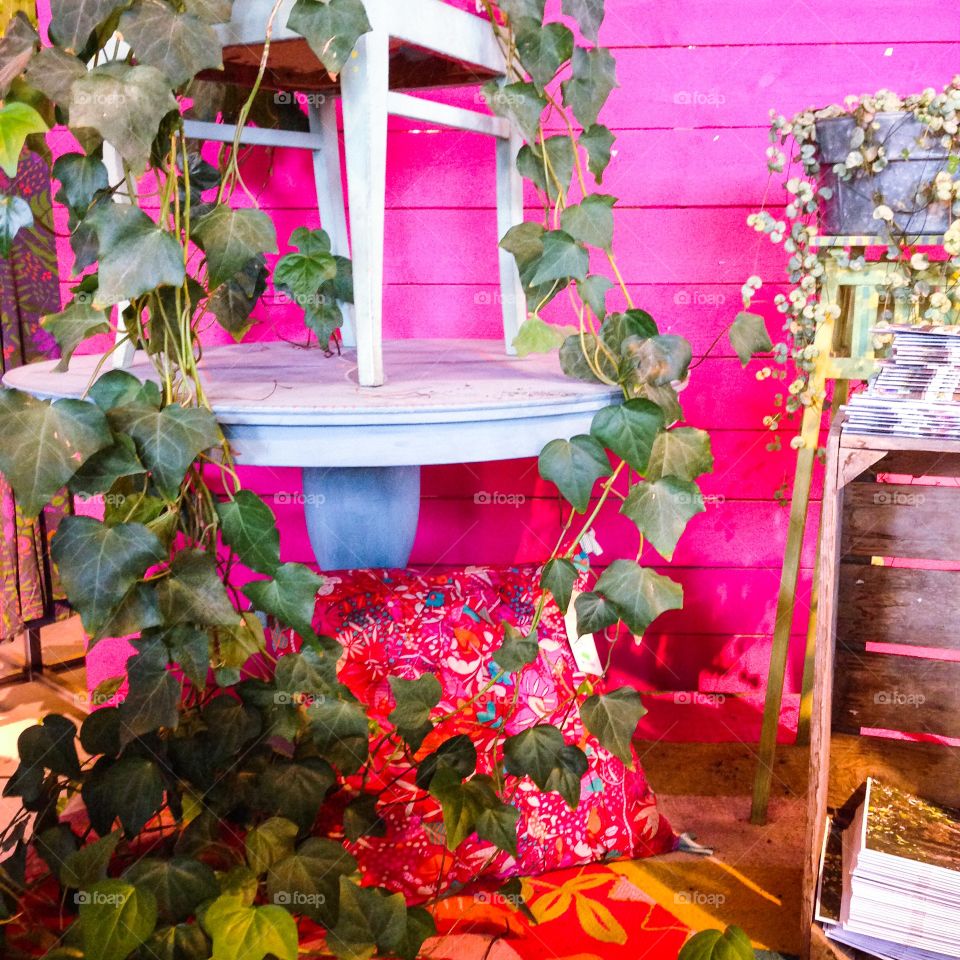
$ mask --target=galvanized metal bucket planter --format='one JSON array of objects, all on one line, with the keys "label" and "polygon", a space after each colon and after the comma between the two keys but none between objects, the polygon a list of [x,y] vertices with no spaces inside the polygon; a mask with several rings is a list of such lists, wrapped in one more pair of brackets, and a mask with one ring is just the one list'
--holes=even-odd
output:
[{"label": "galvanized metal bucket planter", "polygon": [[855,119],[843,117],[821,120],[816,125],[818,146],[822,164],[824,185],[833,188],[833,198],[821,202],[821,232],[830,236],[877,235],[883,233],[883,222],[873,218],[876,205],[885,204],[893,210],[895,227],[909,235],[940,234],[945,232],[951,221],[950,205],[932,198],[930,188],[936,174],[947,167],[948,152],[926,126],[909,113],[877,114],[880,128],[876,137],[884,146],[890,164],[876,175],[856,176],[844,182],[833,173],[832,165],[844,162],[854,147],[851,142],[857,127]]}]

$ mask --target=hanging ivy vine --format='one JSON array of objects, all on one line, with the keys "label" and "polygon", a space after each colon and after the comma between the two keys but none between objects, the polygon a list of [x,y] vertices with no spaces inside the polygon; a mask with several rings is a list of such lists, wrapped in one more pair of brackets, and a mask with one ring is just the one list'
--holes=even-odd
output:
[{"label": "hanging ivy vine", "polygon": [[[476,757],[440,764],[441,749],[421,757],[422,733],[437,723],[434,676],[390,683],[396,703],[390,729],[378,728],[336,676],[341,647],[311,628],[321,577],[305,565],[281,562],[276,518],[266,502],[240,485],[230,449],[203,392],[201,330],[214,320],[240,339],[268,282],[267,255],[278,252],[274,226],[265,212],[233,203],[242,181],[239,129],[253,117],[266,124],[277,120],[261,90],[280,1],[271,8],[257,83],[243,97],[194,78],[222,62],[217,25],[231,20],[231,0],[89,0],[54,4],[49,43],[19,14],[0,41],[0,168],[13,177],[23,148],[42,150],[49,129],[69,130],[77,144],[53,166],[74,255],[72,296],[63,311],[44,320],[68,363],[76,347],[92,335],[114,332],[152,358],[156,379],[145,382],[116,369],[96,377],[83,400],[44,401],[13,390],[0,391],[0,465],[26,514],[35,515],[64,485],[76,494],[105,496],[104,518],[67,516],[51,547],[64,589],[94,647],[104,637],[134,636],[125,700],[95,711],[80,725],[53,714],[20,736],[20,765],[4,790],[24,807],[0,835],[0,913],[6,954],[114,960],[137,956],[295,960],[307,921],[326,935],[326,950],[344,959],[381,954],[413,958],[434,928],[430,912],[384,890],[363,887],[341,834],[318,838],[313,829],[321,808],[370,759],[369,742],[418,768],[418,782],[442,805],[451,850],[474,831],[502,850],[515,850],[517,811],[497,781],[476,773]],[[571,507],[555,551],[543,567],[543,597],[528,636],[507,628],[496,662],[501,672],[519,672],[537,657],[537,626],[549,592],[563,611],[574,602],[579,633],[642,634],[659,613],[682,606],[681,586],[638,562],[645,541],[669,560],[689,519],[704,509],[696,478],[713,468],[707,433],[682,425],[677,391],[686,380],[691,349],[684,339],[660,334],[652,317],[635,305],[614,256],[614,197],[598,192],[615,140],[598,116],[616,84],[614,58],[598,42],[603,0],[563,0],[563,13],[579,26],[581,42],[565,22],[545,22],[544,0],[484,2],[509,68],[508,82],[486,88],[492,110],[517,122],[526,139],[518,164],[541,198],[542,217],[513,228],[501,242],[516,258],[530,310],[517,342],[520,352],[555,348],[568,375],[619,389],[623,399],[598,413],[588,434],[547,444],[539,468]],[[351,300],[349,261],[334,255],[323,231],[297,230],[290,240],[299,249],[275,265],[272,282],[306,306],[305,321],[323,344],[342,321],[337,303]],[[585,757],[554,728],[542,725],[500,741],[511,771],[577,803]],[[332,74],[338,72],[369,25],[360,0],[297,0],[289,19]],[[574,600],[575,556],[602,509],[613,499],[638,528],[636,558],[617,558]],[[586,727],[623,758],[644,709],[629,687],[597,694],[588,685],[576,694]],[[210,164],[183,132],[186,101],[195,116],[212,115],[237,123],[238,135]],[[0,254],[31,221],[29,210],[13,196],[0,199]],[[374,829],[377,802],[364,795],[349,799],[351,830]],[[574,322],[566,329],[545,321],[543,311],[560,296],[568,299]],[[312,910],[267,902],[277,885],[309,895]],[[82,832],[61,815],[65,801],[78,799],[90,821]],[[103,157],[107,142],[119,153],[125,177],[112,184]],[[259,575],[239,590],[233,582],[238,563]],[[27,874],[28,854],[48,865],[43,875]],[[275,656],[291,632],[299,638],[296,652]],[[615,287],[624,309],[608,311],[607,296]],[[107,700],[123,680],[115,678],[96,693]]]}]

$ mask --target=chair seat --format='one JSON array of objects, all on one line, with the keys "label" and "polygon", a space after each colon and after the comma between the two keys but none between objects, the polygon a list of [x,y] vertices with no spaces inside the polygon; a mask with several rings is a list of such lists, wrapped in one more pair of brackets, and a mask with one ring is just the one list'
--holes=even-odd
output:
[{"label": "chair seat", "polygon": [[[366,0],[371,21],[390,34],[390,88],[397,90],[473,85],[503,74],[503,61],[484,16],[477,15],[475,0],[399,0]],[[339,78],[331,78],[305,40],[285,27],[294,0],[286,0],[278,16],[264,83],[266,89],[334,93],[339,90]],[[263,52],[263,30],[272,5],[268,0],[247,0],[235,7],[234,21],[223,29],[224,49],[224,71],[208,71],[203,77],[250,87],[256,78]],[[472,58],[456,55],[457,51],[475,53]]]},{"label": "chair seat", "polygon": [[[390,47],[390,89],[403,90],[475,85],[497,76],[496,72],[418,48],[399,40],[392,40]],[[291,39],[273,43],[263,84],[267,90],[284,90],[338,95],[340,86],[339,78],[330,78],[304,39]],[[263,44],[228,46],[223,51],[224,71],[206,71],[201,75],[203,79],[230,83],[245,87],[251,87],[258,72],[263,50]]]}]

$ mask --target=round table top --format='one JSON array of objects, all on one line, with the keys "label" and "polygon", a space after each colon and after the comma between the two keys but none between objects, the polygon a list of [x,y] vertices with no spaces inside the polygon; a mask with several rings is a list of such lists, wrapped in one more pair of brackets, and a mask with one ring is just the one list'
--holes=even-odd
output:
[{"label": "round table top", "polygon": [[[594,413],[620,398],[619,389],[579,382],[562,373],[556,353],[516,358],[506,355],[501,340],[400,340],[384,343],[385,385],[373,389],[358,386],[355,352],[326,358],[317,348],[307,349],[283,342],[247,343],[213,348],[205,352],[199,365],[208,399],[242,463],[270,466],[359,467],[474,462],[536,456],[550,439],[588,432]],[[86,391],[100,356],[74,357],[66,373],[55,372],[55,360],[14,368],[3,377],[4,385],[46,398],[80,397]],[[128,371],[142,378],[156,378],[148,357],[138,354]]]}]

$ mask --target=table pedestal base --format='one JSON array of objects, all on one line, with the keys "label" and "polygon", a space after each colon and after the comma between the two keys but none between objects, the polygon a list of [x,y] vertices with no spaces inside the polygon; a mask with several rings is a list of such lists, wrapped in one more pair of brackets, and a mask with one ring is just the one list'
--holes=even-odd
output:
[{"label": "table pedestal base", "polygon": [[304,468],[303,475],[305,516],[311,544],[321,571],[329,571],[375,567],[396,568],[407,566],[417,530],[420,498],[420,466],[415,466]]}]

